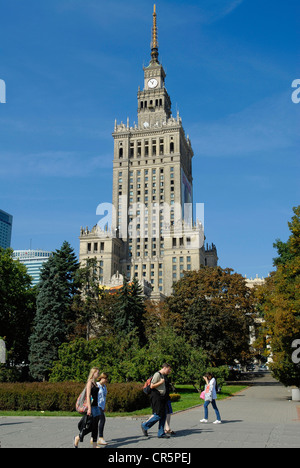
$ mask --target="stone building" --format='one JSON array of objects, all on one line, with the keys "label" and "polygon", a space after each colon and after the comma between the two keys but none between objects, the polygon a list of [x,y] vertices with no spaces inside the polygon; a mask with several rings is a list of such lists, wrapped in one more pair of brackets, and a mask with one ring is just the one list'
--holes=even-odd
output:
[{"label": "stone building", "polygon": [[110,285],[112,276],[119,272],[130,280],[136,276],[140,281],[145,280],[152,285],[152,299],[158,299],[172,294],[172,284],[181,278],[186,270],[198,270],[200,265],[217,266],[217,250],[214,244],[205,248],[204,241],[203,219],[197,219],[197,215],[203,211],[201,206],[194,214],[193,199],[192,159],[194,154],[189,136],[185,133],[179,113],[173,118],[171,108],[171,100],[165,85],[166,74],[162,65],[158,59],[157,20],[156,9],[154,5],[151,51],[151,59],[149,65],[144,68],[144,89],[138,89],[138,123],[131,126],[128,118],[126,124],[115,121],[114,131],[113,194],[109,226],[97,225],[90,230],[81,228],[80,241],[80,263],[89,257],[96,257],[99,262],[99,282],[104,285]]}]

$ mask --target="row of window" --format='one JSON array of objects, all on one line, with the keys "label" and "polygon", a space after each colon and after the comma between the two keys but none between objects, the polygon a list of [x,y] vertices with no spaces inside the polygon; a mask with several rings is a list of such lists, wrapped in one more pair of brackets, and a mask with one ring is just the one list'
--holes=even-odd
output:
[{"label": "row of window", "polygon": [[[159,140],[155,139],[149,140],[143,140],[133,141],[130,143],[129,154],[129,158],[140,157],[151,157],[159,155],[164,155],[165,153],[166,146],[164,142],[164,138],[159,138]],[[122,159],[124,156],[124,149],[123,142],[119,142],[119,159]],[[173,137],[170,137],[169,148],[169,153],[172,154],[174,153],[174,142]]]},{"label": "row of window", "polygon": [[[164,183],[165,179],[164,168],[157,169],[153,167],[152,171],[146,169],[143,171],[145,177],[141,177],[143,172],[140,169],[135,172],[136,176],[136,187],[134,184],[134,171],[130,171],[129,176],[129,204],[131,205],[135,202],[143,202],[147,208],[149,202],[164,202]],[[174,206],[175,192],[174,167],[170,167],[170,204]],[[123,191],[123,182],[122,171],[119,171],[119,177],[118,181],[119,197],[122,197]],[[120,226],[122,219],[122,211],[121,198],[119,199],[118,216],[118,223]],[[131,206],[129,206],[129,216],[131,213]],[[130,222],[134,218],[129,218]],[[127,193],[127,186],[125,191]],[[140,200],[142,196],[143,200]]]},{"label": "row of window", "polygon": [[88,253],[95,252],[93,253],[100,252],[104,252],[104,248],[105,244],[104,242],[97,243],[99,242],[95,242],[93,243],[87,243],[87,251]]},{"label": "row of window", "polygon": [[145,109],[149,108],[152,109],[155,105],[155,107],[159,107],[163,106],[163,101],[160,97],[159,99],[152,100],[149,100],[149,104],[148,106],[148,101],[140,101],[140,109]]}]

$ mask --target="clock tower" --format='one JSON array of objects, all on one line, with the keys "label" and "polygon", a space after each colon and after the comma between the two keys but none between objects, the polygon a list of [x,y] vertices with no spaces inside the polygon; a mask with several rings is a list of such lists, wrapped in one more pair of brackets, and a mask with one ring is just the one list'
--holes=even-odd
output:
[{"label": "clock tower", "polygon": [[[185,133],[179,111],[175,117],[171,112],[171,100],[165,86],[166,73],[158,58],[157,20],[156,9],[154,5],[150,64],[144,68],[144,81],[143,90],[138,89],[138,123],[130,124],[129,119],[119,124],[115,121],[114,131],[113,188],[111,226],[104,229],[97,224],[91,231],[87,228],[81,230],[80,245],[80,263],[85,262],[88,257],[96,257],[99,262],[100,283],[106,287],[122,276],[130,280],[137,278],[150,292],[152,299],[160,299],[172,294],[173,283],[183,277],[185,271],[197,270],[202,265],[217,266],[217,252],[215,246],[204,248],[204,229],[200,221],[194,219],[193,210],[193,190],[192,159],[194,154],[189,136]],[[107,210],[106,204],[103,210]]]},{"label": "clock tower", "polygon": [[171,100],[165,88],[165,82],[166,74],[158,59],[157,21],[156,8],[154,4],[151,52],[151,60],[148,67],[144,67],[144,87],[143,91],[139,90],[138,95],[138,119],[139,127],[150,128],[158,125],[161,126],[171,117]]}]

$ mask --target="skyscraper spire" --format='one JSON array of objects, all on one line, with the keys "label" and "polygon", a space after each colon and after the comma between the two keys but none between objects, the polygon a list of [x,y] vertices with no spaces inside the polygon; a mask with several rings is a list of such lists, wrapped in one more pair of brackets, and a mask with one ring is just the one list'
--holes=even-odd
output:
[{"label": "skyscraper spire", "polygon": [[154,4],[153,19],[152,35],[151,50],[151,63],[159,63],[158,58],[158,41],[157,36],[158,38],[157,29],[157,19],[156,8],[156,4]]}]

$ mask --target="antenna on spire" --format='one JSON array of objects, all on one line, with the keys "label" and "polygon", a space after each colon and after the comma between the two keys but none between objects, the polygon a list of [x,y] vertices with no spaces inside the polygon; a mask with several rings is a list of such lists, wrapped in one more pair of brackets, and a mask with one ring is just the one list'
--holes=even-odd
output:
[{"label": "antenna on spire", "polygon": [[152,59],[151,62],[154,63],[159,63],[158,58],[158,42],[157,23],[156,4],[154,4],[153,19],[152,35],[151,50],[151,55]]}]

